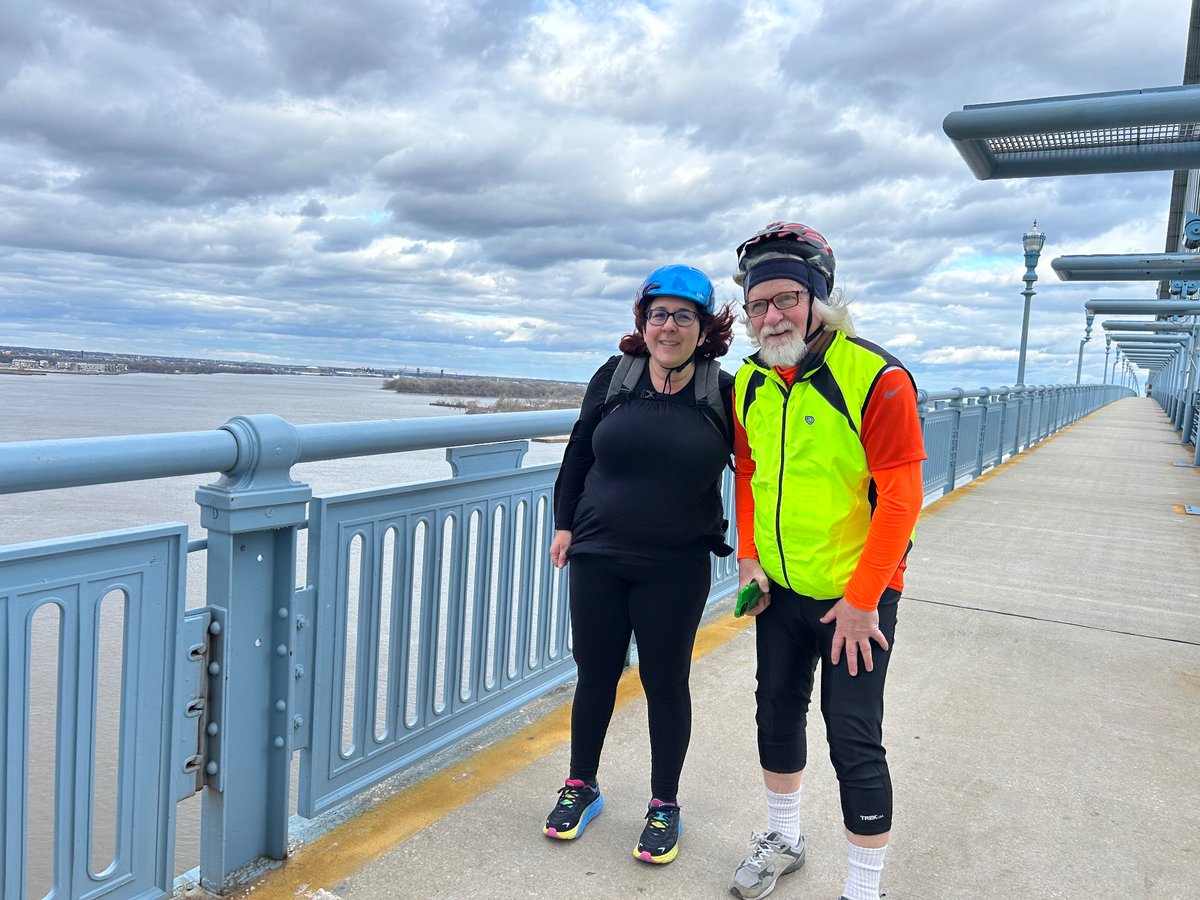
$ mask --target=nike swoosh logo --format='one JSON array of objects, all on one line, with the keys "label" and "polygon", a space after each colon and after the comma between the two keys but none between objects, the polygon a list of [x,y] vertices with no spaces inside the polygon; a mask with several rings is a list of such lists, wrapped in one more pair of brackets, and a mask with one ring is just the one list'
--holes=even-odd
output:
[{"label": "nike swoosh logo", "polygon": [[897,388],[889,392],[885,391],[884,395],[885,399],[891,398],[893,396],[901,389]]}]

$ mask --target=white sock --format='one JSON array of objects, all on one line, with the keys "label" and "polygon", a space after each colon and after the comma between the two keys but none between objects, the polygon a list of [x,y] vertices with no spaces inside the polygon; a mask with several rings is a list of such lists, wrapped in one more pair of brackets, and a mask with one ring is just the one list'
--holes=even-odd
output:
[{"label": "white sock", "polygon": [[887,846],[875,849],[859,847],[847,841],[848,846],[849,868],[847,881],[842,893],[843,900],[879,900],[880,895],[879,889]]},{"label": "white sock", "polygon": [[801,833],[800,822],[800,810],[801,788],[791,793],[777,793],[765,788],[768,807],[768,831],[775,831],[785,838],[792,846],[798,845]]}]

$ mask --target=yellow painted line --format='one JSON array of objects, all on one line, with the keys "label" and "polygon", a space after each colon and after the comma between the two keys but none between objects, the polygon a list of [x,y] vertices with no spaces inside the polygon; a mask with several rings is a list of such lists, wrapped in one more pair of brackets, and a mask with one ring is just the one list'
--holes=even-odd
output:
[{"label": "yellow painted line", "polygon": [[[516,733],[390,797],[298,849],[288,860],[228,897],[243,898],[312,896],[320,889],[328,890],[431,824],[462,807],[570,741],[570,703],[566,703]],[[728,613],[698,630],[693,656],[694,661],[719,648],[754,623],[751,616],[735,619]],[[614,712],[644,696],[636,666],[624,672],[619,682]]]}]

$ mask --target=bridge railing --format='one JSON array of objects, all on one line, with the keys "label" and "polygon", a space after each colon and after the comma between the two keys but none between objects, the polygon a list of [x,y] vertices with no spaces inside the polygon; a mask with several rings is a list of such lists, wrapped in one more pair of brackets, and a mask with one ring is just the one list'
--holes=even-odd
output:
[{"label": "bridge railing", "polygon": [[918,409],[922,422],[927,458],[923,468],[923,481],[926,494],[948,493],[965,480],[976,477],[1003,461],[1033,446],[1059,430],[1115,400],[1133,394],[1130,389],[1116,385],[1055,385],[968,389],[956,388],[939,392],[918,391]]},{"label": "bridge railing", "polygon": [[[201,794],[199,873],[205,888],[221,893],[263,861],[287,856],[293,752],[299,751],[299,814],[319,815],[573,676],[566,582],[548,563],[555,465],[521,468],[527,439],[567,433],[576,411],[294,426],[274,415],[239,417],[210,432],[0,443],[0,494],[184,475],[221,474],[195,492],[206,537],[189,540],[186,525],[170,523],[0,547],[0,895],[125,898],[168,894],[173,886],[177,803]],[[1119,387],[1056,387],[920,393],[926,451],[926,493],[944,493],[1130,391]],[[317,497],[289,473],[300,462],[445,447],[454,475],[443,481]],[[187,552],[205,552],[204,606],[186,610]],[[49,834],[30,839],[31,804],[47,804],[32,785],[50,769]],[[712,599],[726,595],[736,585],[736,559],[713,561]],[[44,651],[54,655],[52,684],[36,684],[34,661]],[[307,568],[297,589],[299,534],[307,528]],[[732,523],[732,476],[725,472],[726,518]],[[42,880],[30,878],[32,859],[49,864]]]}]

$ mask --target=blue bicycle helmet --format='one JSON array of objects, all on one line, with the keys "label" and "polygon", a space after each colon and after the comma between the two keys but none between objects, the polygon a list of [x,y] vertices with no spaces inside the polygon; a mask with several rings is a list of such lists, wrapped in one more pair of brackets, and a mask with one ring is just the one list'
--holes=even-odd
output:
[{"label": "blue bicycle helmet", "polygon": [[713,314],[715,309],[714,288],[709,278],[698,269],[683,265],[667,265],[654,270],[641,286],[636,295],[636,303],[640,307],[655,297],[665,296],[682,298],[696,303],[704,313]]}]

